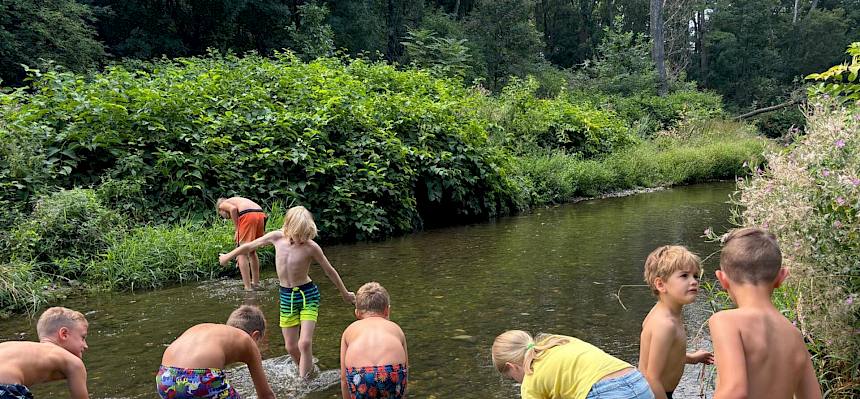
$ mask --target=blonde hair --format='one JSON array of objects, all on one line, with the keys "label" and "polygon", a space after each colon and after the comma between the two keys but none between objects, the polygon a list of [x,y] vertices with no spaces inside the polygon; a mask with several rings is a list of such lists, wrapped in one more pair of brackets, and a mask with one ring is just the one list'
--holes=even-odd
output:
[{"label": "blonde hair", "polygon": [[386,289],[377,282],[368,282],[360,287],[356,294],[355,308],[361,313],[366,313],[383,314],[390,304],[390,297]]},{"label": "blonde hair", "polygon": [[492,360],[495,367],[500,373],[506,372],[508,368],[507,363],[517,364],[521,364],[526,374],[532,374],[532,363],[542,358],[546,351],[554,347],[568,343],[571,338],[563,335],[545,334],[538,334],[534,340],[529,333],[521,330],[510,330],[501,334],[495,338],[492,348]]},{"label": "blonde hair", "polygon": [[266,325],[266,321],[262,312],[258,307],[250,305],[242,305],[231,313],[226,323],[228,325],[242,330],[249,334],[249,335],[255,331],[259,331],[261,335],[265,333]]},{"label": "blonde hair", "polygon": [[754,284],[771,283],[775,280],[782,266],[782,256],[775,236],[764,229],[750,227],[734,230],[726,236],[720,258],[720,268],[733,281],[740,283],[750,283]]},{"label": "blonde hair", "polygon": [[225,200],[226,202],[226,198],[221,197],[217,199],[215,206],[216,206],[216,210],[220,211],[220,206]]},{"label": "blonde hair", "polygon": [[296,206],[289,209],[286,214],[284,219],[283,230],[284,235],[295,241],[303,242],[312,239],[317,236],[317,228],[314,222],[312,214],[303,206]]},{"label": "blonde hair", "polygon": [[655,285],[655,281],[658,277],[665,282],[671,275],[677,271],[690,271],[698,276],[701,272],[700,258],[695,254],[689,251],[686,247],[677,245],[665,245],[657,248],[650,253],[646,259],[644,269],[644,280],[650,287],[654,295],[660,295]]},{"label": "blonde hair", "polygon": [[51,307],[43,312],[37,323],[37,335],[41,338],[46,337],[50,337],[57,333],[61,328],[65,327],[70,329],[77,325],[87,326],[88,322],[83,314],[77,311],[62,307]]}]

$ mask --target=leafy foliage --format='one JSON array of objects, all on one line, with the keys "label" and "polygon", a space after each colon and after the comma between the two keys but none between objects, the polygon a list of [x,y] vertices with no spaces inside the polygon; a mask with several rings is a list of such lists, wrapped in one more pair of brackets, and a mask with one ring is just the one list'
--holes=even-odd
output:
[{"label": "leafy foliage", "polygon": [[836,65],[824,72],[820,73],[814,73],[807,76],[806,79],[822,81],[822,82],[809,88],[809,93],[811,96],[826,95],[836,98],[838,102],[848,102],[848,103],[860,101],[860,61],[860,42],[853,42],[845,52],[851,56],[851,61],[842,64]]},{"label": "leafy foliage", "polygon": [[435,32],[425,29],[409,30],[402,43],[406,51],[406,58],[415,67],[424,69],[437,76],[446,77],[457,77],[463,80],[469,72],[471,57],[469,53],[469,48],[465,45],[466,39],[458,39],[438,37]]}]

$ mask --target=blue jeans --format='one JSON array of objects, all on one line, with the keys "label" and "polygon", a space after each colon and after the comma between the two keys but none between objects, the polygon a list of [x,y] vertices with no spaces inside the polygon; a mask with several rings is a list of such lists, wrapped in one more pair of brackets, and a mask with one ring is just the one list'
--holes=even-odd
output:
[{"label": "blue jeans", "polygon": [[649,385],[643,375],[638,370],[634,370],[625,375],[607,380],[599,381],[593,385],[586,399],[655,399]]}]

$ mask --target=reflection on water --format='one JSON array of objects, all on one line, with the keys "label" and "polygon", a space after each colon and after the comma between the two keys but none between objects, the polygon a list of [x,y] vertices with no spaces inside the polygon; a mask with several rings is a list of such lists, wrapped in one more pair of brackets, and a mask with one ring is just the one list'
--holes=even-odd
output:
[{"label": "reflection on water", "polygon": [[[313,373],[313,378],[309,381],[303,381],[298,376],[297,366],[288,354],[278,357],[263,360],[263,367],[266,373],[267,379],[277,397],[285,399],[302,398],[311,392],[322,391],[339,383],[340,374],[337,369],[321,371],[316,364]],[[243,365],[227,371],[228,379],[243,399],[253,399],[257,398],[247,367]]]},{"label": "reflection on water", "polygon": [[[654,302],[647,288],[639,286],[623,288],[620,296],[626,311],[615,297],[622,285],[641,285],[643,260],[654,247],[669,243],[685,244],[704,258],[716,250],[715,244],[705,243],[700,236],[708,226],[718,231],[728,226],[729,209],[725,202],[733,186],[730,182],[672,189],[627,197],[596,200],[538,210],[528,215],[498,219],[494,222],[427,231],[382,242],[323,247],[351,291],[370,280],[380,281],[392,294],[392,317],[406,332],[410,357],[409,393],[411,397],[508,398],[517,396],[516,386],[500,378],[490,364],[489,348],[496,334],[511,328],[575,335],[627,361],[636,362],[641,321]],[[277,283],[272,265],[264,265],[265,291],[244,294],[239,279],[214,281],[150,292],[111,294],[66,301],[63,305],[85,312],[90,322],[89,351],[84,355],[92,398],[154,398],[155,376],[164,348],[187,328],[201,322],[223,322],[235,307],[246,302],[261,306],[270,324],[262,353],[272,373],[278,373],[276,386],[284,380],[282,395],[303,396],[310,399],[339,397],[339,386],[334,375],[339,366],[340,333],[354,318],[351,306],[345,304],[319,267],[312,268],[311,277],[318,282],[323,299],[314,340],[314,356],[319,359],[320,381],[329,383],[300,388],[288,374],[291,366],[278,328]],[[35,340],[35,321],[22,318],[2,322],[0,340]],[[698,365],[688,371],[676,397],[699,397]],[[694,336],[707,316],[702,303],[686,309],[689,335]],[[68,398],[64,382],[35,386],[34,397]],[[712,278],[716,256],[705,263],[705,279]]]}]

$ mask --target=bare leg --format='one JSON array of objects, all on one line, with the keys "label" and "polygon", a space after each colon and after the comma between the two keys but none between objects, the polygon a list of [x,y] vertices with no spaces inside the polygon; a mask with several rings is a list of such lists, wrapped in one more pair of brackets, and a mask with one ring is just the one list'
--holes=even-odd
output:
[{"label": "bare leg", "polygon": [[246,255],[237,255],[237,264],[238,268],[239,268],[245,291],[251,291],[252,289],[251,285],[250,274],[249,257]]},{"label": "bare leg", "polygon": [[299,326],[294,326],[296,327],[282,328],[282,333],[284,338],[285,344],[285,348],[292,358],[298,369],[301,359],[301,352],[299,349],[299,337],[300,335]]},{"label": "bare leg", "polygon": [[250,261],[251,283],[252,287],[257,288],[260,284],[260,263],[256,251],[252,251],[249,255]]},{"label": "bare leg", "polygon": [[301,330],[298,344],[301,355],[299,366],[300,377],[304,379],[308,378],[313,368],[312,343],[316,322],[311,320],[303,320],[301,323]]}]

